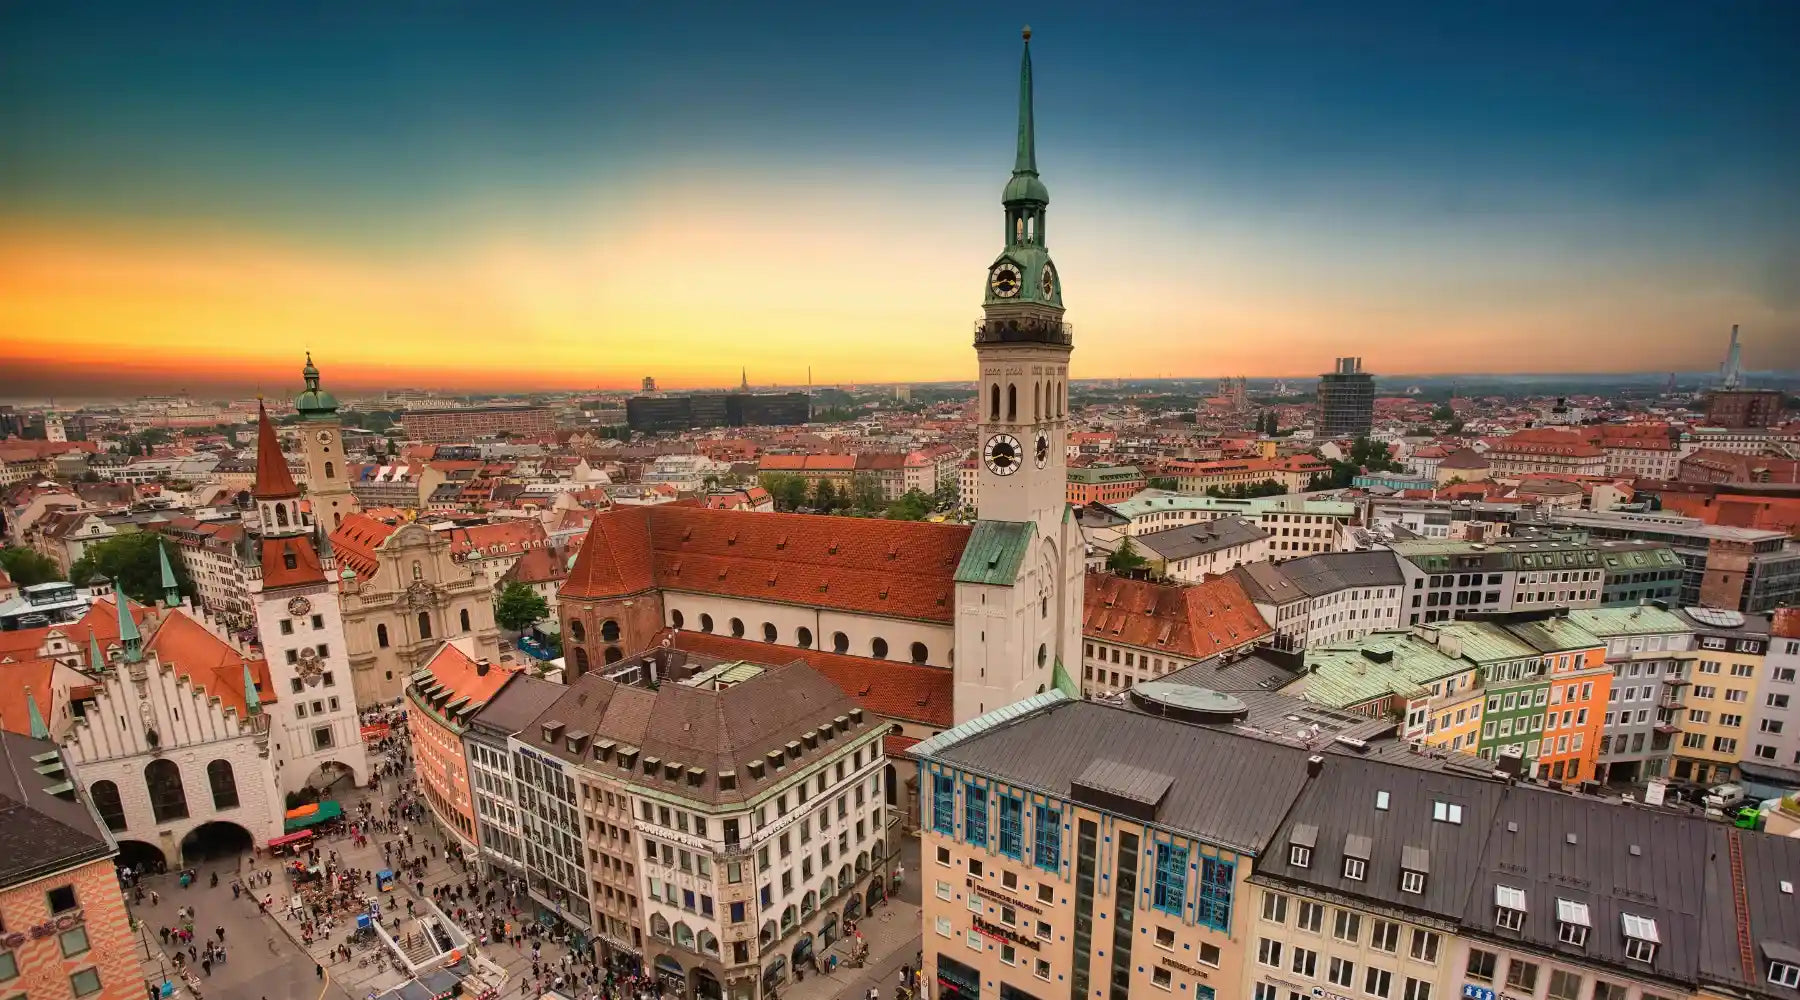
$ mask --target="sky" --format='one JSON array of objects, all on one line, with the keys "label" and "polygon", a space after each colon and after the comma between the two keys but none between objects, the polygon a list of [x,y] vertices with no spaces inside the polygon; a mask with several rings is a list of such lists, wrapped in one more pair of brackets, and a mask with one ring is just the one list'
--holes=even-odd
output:
[{"label": "sky", "polygon": [[1716,367],[1733,323],[1742,324],[1748,369],[1800,367],[1800,3],[1769,2],[1221,3],[832,4],[459,2],[69,3],[23,0],[0,5],[0,396],[292,389],[310,349],[332,388],[550,389],[737,384],[840,383],[968,379],[985,269],[1002,247],[1000,193],[1012,164],[1021,22],[1032,23],[1039,168],[1051,194],[1046,230],[1075,332],[1074,377],[1312,376],[1349,354],[1377,373],[1687,371]]}]

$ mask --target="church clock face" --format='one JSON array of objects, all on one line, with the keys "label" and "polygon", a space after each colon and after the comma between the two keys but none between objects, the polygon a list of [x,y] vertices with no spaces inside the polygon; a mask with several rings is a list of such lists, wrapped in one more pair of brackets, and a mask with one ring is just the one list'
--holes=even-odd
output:
[{"label": "church clock face", "polygon": [[1002,298],[1011,298],[1017,296],[1022,286],[1022,276],[1018,267],[1010,262],[1004,262],[993,268],[990,277],[990,285],[995,294]]},{"label": "church clock face", "polygon": [[986,466],[996,475],[1009,476],[1018,470],[1023,458],[1022,446],[1018,439],[1008,434],[996,434],[988,440],[984,454]]},{"label": "church clock face", "polygon": [[1035,461],[1037,468],[1042,469],[1046,466],[1050,453],[1050,442],[1048,436],[1043,433],[1038,433],[1035,444]]},{"label": "church clock face", "polygon": [[1040,290],[1043,299],[1050,300],[1055,297],[1056,283],[1056,276],[1052,265],[1046,264],[1041,273],[1040,280]]},{"label": "church clock face", "polygon": [[323,445],[329,445],[332,440],[332,434],[328,431],[320,431],[317,435],[317,440]]}]

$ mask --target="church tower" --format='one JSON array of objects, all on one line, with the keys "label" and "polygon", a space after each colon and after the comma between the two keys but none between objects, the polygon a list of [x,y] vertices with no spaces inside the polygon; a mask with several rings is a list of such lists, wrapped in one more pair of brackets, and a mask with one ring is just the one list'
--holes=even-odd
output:
[{"label": "church tower", "polygon": [[1063,319],[1062,284],[1047,248],[1046,213],[1049,197],[1037,171],[1029,27],[1025,28],[1020,74],[1015,163],[1003,193],[1003,249],[986,271],[982,318],[976,323],[974,344],[978,365],[978,520],[958,568],[954,712],[957,723],[1056,687],[1079,698],[1072,668],[1079,670],[1084,551],[1080,533],[1066,505],[1067,375],[1073,335]]},{"label": "church tower", "polygon": [[253,600],[259,640],[274,689],[268,713],[280,792],[291,793],[310,783],[321,785],[346,772],[359,785],[367,780],[368,762],[360,731],[343,622],[334,585],[326,573],[314,543],[313,528],[301,518],[300,497],[266,410],[260,406],[254,497],[262,520],[260,544],[260,586]]},{"label": "church tower", "polygon": [[982,319],[977,323],[975,341],[981,388],[978,419],[979,507],[982,518],[1013,522],[1036,521],[1042,530],[1060,520],[1066,496],[1066,378],[1073,337],[1064,321],[1060,277],[1047,250],[1046,215],[1048,192],[1038,175],[1035,152],[1030,28],[1026,28],[1021,70],[1015,165],[1003,192],[1004,248],[987,270]]},{"label": "church tower", "polygon": [[336,529],[344,516],[360,509],[358,500],[351,491],[343,448],[341,427],[335,397],[320,388],[320,373],[307,352],[303,375],[306,388],[296,399],[295,406],[301,418],[302,440],[308,479],[308,496],[314,520],[322,536],[329,537]]}]

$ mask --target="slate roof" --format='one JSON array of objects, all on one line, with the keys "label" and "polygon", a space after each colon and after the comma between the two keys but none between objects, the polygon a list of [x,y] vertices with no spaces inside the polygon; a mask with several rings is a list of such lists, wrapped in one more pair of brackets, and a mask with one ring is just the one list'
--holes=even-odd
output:
[{"label": "slate roof", "polygon": [[[1793,997],[1794,991],[1767,982],[1768,962],[1785,948],[1792,954],[1800,952],[1800,840],[1715,826],[1711,830],[1705,872],[1707,914],[1727,915],[1704,921],[1699,956],[1702,979],[1770,996]],[[1735,898],[1742,894],[1750,924],[1743,939],[1739,939],[1733,914]],[[1735,840],[1742,859],[1743,882],[1733,881],[1730,862],[1731,840]],[[1749,975],[1745,974],[1744,959],[1750,959]]]},{"label": "slate roof", "polygon": [[508,676],[507,680],[491,698],[468,722],[470,728],[493,734],[497,733],[512,734],[522,730],[567,691],[567,687],[520,671]]},{"label": "slate roof", "polygon": [[[1538,951],[1644,971],[1685,984],[1697,980],[1706,897],[1703,859],[1714,847],[1706,820],[1675,813],[1630,806],[1523,785],[1510,786],[1494,817],[1494,825],[1471,878],[1463,916],[1465,933],[1522,943]],[[1655,920],[1660,943],[1651,966],[1626,960],[1621,917],[1625,912]],[[1584,948],[1559,943],[1558,899],[1586,905],[1591,929]],[[1520,931],[1496,928],[1496,888],[1499,884],[1524,891],[1527,910]],[[1714,913],[1709,922],[1732,923],[1729,905],[1722,914]]]},{"label": "slate roof", "polygon": [[1165,560],[1172,561],[1224,550],[1251,543],[1269,537],[1269,533],[1246,518],[1231,516],[1191,524],[1181,525],[1137,536],[1135,542]]},{"label": "slate roof", "polygon": [[1210,657],[1163,676],[1161,680],[1230,693],[1253,691],[1277,691],[1298,677],[1299,663],[1292,668],[1260,652],[1246,655]]},{"label": "slate roof", "polygon": [[1072,784],[1098,759],[1170,778],[1168,789],[1156,809],[1154,824],[1252,855],[1262,850],[1306,779],[1307,752],[1094,702],[1057,700],[1038,711],[970,734],[947,748],[929,752],[932,759],[1067,799],[1073,798]]},{"label": "slate roof", "polygon": [[[640,751],[629,780],[708,802],[749,801],[765,788],[787,779],[790,774],[870,731],[891,725],[864,711],[832,681],[802,662],[767,668],[759,675],[719,691],[665,682],[655,690],[619,684],[598,673],[586,673],[524,728],[518,738],[539,750],[590,767],[616,768],[616,761],[600,763],[588,752],[570,750],[569,734],[588,733],[595,749],[606,740]],[[840,716],[851,720],[848,731],[808,747],[801,743],[798,758],[788,758],[783,769],[764,766],[761,779],[753,776],[748,764],[766,761],[770,751],[781,751],[808,731],[822,731]],[[662,766],[646,774],[644,761],[681,768],[681,777],[669,779]],[[736,789],[722,790],[716,777],[723,771],[736,774]],[[559,723],[558,737],[545,741],[544,726]],[[702,769],[698,786],[685,780],[689,768]]]},{"label": "slate roof", "polygon": [[[1328,754],[1321,771],[1300,794],[1257,868],[1257,874],[1452,920],[1462,916],[1470,884],[1479,871],[1482,850],[1506,786],[1399,764]],[[1345,846],[1350,836],[1367,837],[1370,843],[1364,880],[1351,880],[1344,875]],[[1424,893],[1415,894],[1401,891],[1402,862],[1425,865]],[[1310,863],[1304,868],[1294,865],[1290,845],[1297,841],[1312,840]],[[1436,802],[1460,806],[1460,824],[1434,819]],[[1386,793],[1386,809],[1378,808],[1379,793]]]},{"label": "slate roof", "polygon": [[664,504],[651,506],[623,506],[596,515],[560,596],[581,599],[605,599],[627,596],[655,588],[836,609],[855,613],[941,622],[952,620],[955,570],[973,531],[970,526],[708,508],[702,505]]},{"label": "slate roof", "polygon": [[1258,563],[1240,567],[1234,572],[1252,598],[1265,603],[1279,604],[1305,597],[1310,598],[1358,587],[1398,587],[1404,585],[1404,578],[1393,552],[1385,550],[1322,553],[1278,563]]},{"label": "slate roof", "polygon": [[[69,780],[54,744],[0,730],[0,755],[5,766],[0,766],[0,888],[14,886],[85,860],[101,860],[116,853],[88,807],[78,800],[51,795],[49,788]],[[55,771],[40,772],[40,759],[54,758]]]}]

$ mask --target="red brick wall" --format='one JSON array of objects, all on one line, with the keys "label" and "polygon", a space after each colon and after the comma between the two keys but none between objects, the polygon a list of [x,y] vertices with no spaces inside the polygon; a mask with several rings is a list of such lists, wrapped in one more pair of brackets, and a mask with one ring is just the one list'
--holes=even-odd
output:
[{"label": "red brick wall", "polygon": [[[660,592],[653,592],[624,599],[594,600],[563,600],[559,609],[568,679],[572,681],[581,673],[576,648],[585,649],[588,671],[599,669],[607,663],[607,649],[615,649],[622,658],[651,646],[652,639],[664,626],[664,610]],[[619,628],[618,638],[612,642],[603,638],[605,623],[609,620],[616,622]],[[577,643],[573,626],[574,621],[581,621],[583,639]]]},{"label": "red brick wall", "polygon": [[[11,948],[19,966],[20,978],[0,985],[0,994],[22,989],[31,1000],[72,1000],[74,995],[69,976],[89,967],[98,969],[102,989],[88,1000],[136,1000],[146,995],[138,958],[143,949],[136,944],[111,860],[105,858],[75,870],[21,885],[0,893],[0,920],[4,921],[5,933],[0,935],[0,948]],[[60,931],[49,909],[48,894],[53,888],[74,886],[80,922],[64,919],[64,924],[86,927],[88,950],[64,959],[57,931],[34,938],[33,929],[49,923]],[[14,935],[22,935],[25,940],[13,947]]]}]

